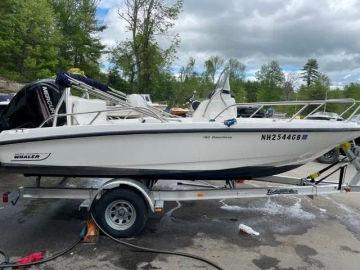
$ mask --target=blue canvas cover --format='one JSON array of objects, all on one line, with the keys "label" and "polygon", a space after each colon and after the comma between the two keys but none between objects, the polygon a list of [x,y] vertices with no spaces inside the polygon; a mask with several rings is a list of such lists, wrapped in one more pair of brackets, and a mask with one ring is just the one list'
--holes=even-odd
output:
[{"label": "blue canvas cover", "polygon": [[86,84],[87,85],[93,87],[102,91],[106,92],[110,90],[108,86],[96,80],[83,76],[83,75],[65,72],[58,72],[57,75],[56,79],[56,83],[60,86],[65,87],[71,87],[72,83],[69,79],[69,77]]}]

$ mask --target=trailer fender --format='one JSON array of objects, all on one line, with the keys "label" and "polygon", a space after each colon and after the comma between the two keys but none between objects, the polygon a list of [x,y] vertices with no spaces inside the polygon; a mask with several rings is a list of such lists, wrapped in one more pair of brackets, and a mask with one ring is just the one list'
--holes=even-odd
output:
[{"label": "trailer fender", "polygon": [[102,192],[102,191],[114,189],[121,187],[129,187],[134,190],[134,189],[143,195],[143,197],[149,208],[152,212],[154,212],[155,206],[155,202],[152,197],[151,194],[150,190],[143,184],[139,181],[131,179],[126,179],[120,178],[122,179],[113,179],[106,182],[100,187],[92,197],[90,200],[90,203],[88,207],[88,210],[90,210],[94,202]]}]

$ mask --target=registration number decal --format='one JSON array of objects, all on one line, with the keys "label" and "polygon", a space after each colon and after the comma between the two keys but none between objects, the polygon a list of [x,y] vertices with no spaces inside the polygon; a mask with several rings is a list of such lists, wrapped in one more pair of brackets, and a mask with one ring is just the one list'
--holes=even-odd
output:
[{"label": "registration number decal", "polygon": [[286,141],[303,141],[308,139],[308,135],[306,134],[297,134],[279,133],[267,133],[265,134],[261,134],[261,140],[268,141],[281,141],[279,140]]}]

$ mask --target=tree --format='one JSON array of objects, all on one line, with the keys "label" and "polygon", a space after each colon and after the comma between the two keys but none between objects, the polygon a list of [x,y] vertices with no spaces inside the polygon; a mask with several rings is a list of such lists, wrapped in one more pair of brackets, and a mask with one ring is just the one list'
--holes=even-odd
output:
[{"label": "tree", "polygon": [[260,71],[256,72],[256,77],[260,82],[273,86],[281,87],[285,80],[285,78],[284,73],[283,73],[281,68],[278,62],[273,60],[269,64],[265,64],[261,67]]},{"label": "tree", "polygon": [[123,9],[119,9],[118,13],[120,17],[125,23],[128,29],[131,33],[131,38],[123,42],[119,43],[113,51],[112,56],[113,62],[122,70],[127,74],[127,78],[134,87],[142,89],[142,91],[154,92],[156,95],[156,90],[160,82],[157,80],[171,62],[179,42],[177,34],[171,41],[168,48],[161,49],[155,37],[159,35],[166,35],[169,29],[172,28],[182,8],[182,0],[177,0],[174,4],[169,4],[164,0],[125,0]]},{"label": "tree", "polygon": [[[177,96],[172,98],[180,105],[183,105],[187,100],[192,95],[195,90],[196,92],[196,97],[200,97],[204,98],[208,94],[209,88],[207,88],[207,82],[200,76],[198,74],[195,70],[195,66],[196,60],[192,57],[190,57],[186,65],[180,68],[179,77],[175,86],[174,87],[174,95]],[[213,86],[211,84],[210,88]]]},{"label": "tree", "polygon": [[320,80],[318,80],[314,82],[309,86],[302,85],[299,90],[298,95],[299,98],[303,100],[325,100],[327,91],[329,91],[329,86],[325,84]]},{"label": "tree", "polygon": [[299,79],[299,74],[295,72],[291,72],[287,74],[286,73],[285,80],[283,89],[284,91],[284,96],[285,100],[291,100],[295,92],[295,88],[297,83]]},{"label": "tree", "polygon": [[1,0],[0,5],[0,75],[14,80],[23,81],[27,81],[54,75],[58,62],[58,45],[60,41],[60,34],[56,27],[55,15],[47,0],[40,0],[36,1],[26,0]]},{"label": "tree", "polygon": [[181,67],[180,72],[180,81],[184,82],[185,81],[196,76],[196,73],[194,69],[195,67],[195,62],[196,62],[194,58],[192,57],[190,57],[186,66],[185,67]]},{"label": "tree", "polygon": [[320,74],[318,70],[318,64],[316,59],[310,58],[304,66],[302,70],[302,72],[301,77],[305,80],[306,84],[308,87],[318,79]]},{"label": "tree", "polygon": [[131,42],[129,41],[123,41],[115,47],[116,48],[112,50],[110,61],[115,65],[114,72],[118,72],[118,76],[122,76],[123,79],[128,81],[130,85],[130,88],[136,88],[134,84],[135,80],[134,59],[133,51]]},{"label": "tree", "polygon": [[131,87],[127,81],[123,79],[123,78],[120,74],[119,70],[115,67],[114,67],[110,69],[107,75],[107,84],[112,87],[118,90],[128,93],[132,93],[132,91]]},{"label": "tree", "polygon": [[241,63],[238,59],[234,58],[231,58],[226,65],[227,68],[229,68],[230,74],[230,82],[231,90],[237,102],[245,102],[246,98],[246,94],[244,85],[245,73],[245,65]]},{"label": "tree", "polygon": [[345,86],[343,91],[346,98],[352,98],[356,100],[360,100],[360,83],[350,83],[350,84]]},{"label": "tree", "polygon": [[230,58],[228,62],[227,67],[229,67],[230,71],[230,77],[234,79],[241,80],[245,79],[245,65],[235,58]]},{"label": "tree", "polygon": [[58,68],[66,70],[73,67],[79,68],[92,77],[98,77],[100,72],[99,60],[105,47],[101,42],[98,34],[103,31],[106,27],[98,23],[96,19],[96,9],[99,0],[50,0],[53,7],[56,12],[58,24],[57,26],[60,30],[64,38],[62,40],[59,44],[60,50],[59,58],[60,62]]},{"label": "tree", "polygon": [[248,80],[244,82],[244,86],[246,101],[249,102],[254,102],[258,101],[258,93],[260,92],[261,84],[259,83],[261,82]]},{"label": "tree", "polygon": [[330,78],[324,73],[319,73],[318,79],[317,80],[320,84],[325,86],[329,88],[330,88],[330,83],[331,85]]},{"label": "tree", "polygon": [[214,82],[215,84],[215,76],[220,70],[223,66],[224,62],[224,59],[219,56],[211,56],[208,60],[206,60],[204,64],[205,70],[205,74],[204,72],[205,77],[209,78],[213,84]]},{"label": "tree", "polygon": [[282,88],[285,80],[285,77],[279,64],[277,61],[272,61],[269,63],[263,65],[259,71],[255,74],[257,79],[260,83],[260,89],[258,95],[258,99],[261,101],[275,101],[283,99],[283,92]]}]

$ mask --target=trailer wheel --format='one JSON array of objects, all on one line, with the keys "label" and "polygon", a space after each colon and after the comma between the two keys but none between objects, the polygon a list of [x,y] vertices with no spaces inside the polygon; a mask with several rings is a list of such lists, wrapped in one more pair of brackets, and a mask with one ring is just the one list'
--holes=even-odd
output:
[{"label": "trailer wheel", "polygon": [[147,219],[147,207],[141,195],[129,189],[116,189],[107,192],[97,201],[93,210],[94,217],[99,225],[108,233],[112,236],[117,238],[124,237],[130,237],[139,234],[145,226]]}]

